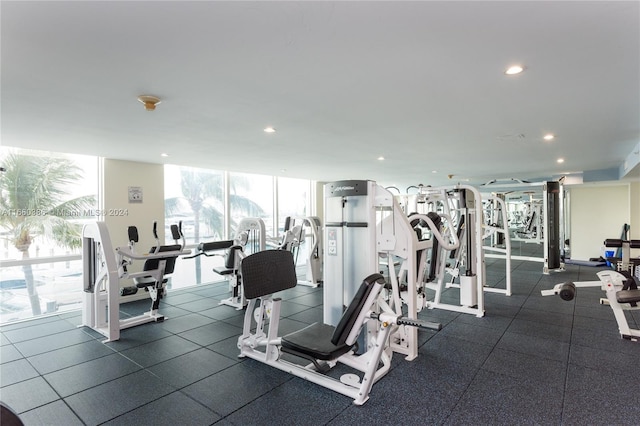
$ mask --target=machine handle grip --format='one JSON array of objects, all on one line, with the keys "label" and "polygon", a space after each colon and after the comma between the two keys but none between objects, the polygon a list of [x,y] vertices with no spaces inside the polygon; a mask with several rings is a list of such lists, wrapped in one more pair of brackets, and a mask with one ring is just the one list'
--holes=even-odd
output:
[{"label": "machine handle grip", "polygon": [[438,331],[442,329],[442,324],[424,320],[418,319],[414,319],[403,317],[397,319],[397,325],[405,325],[422,328],[435,330]]}]

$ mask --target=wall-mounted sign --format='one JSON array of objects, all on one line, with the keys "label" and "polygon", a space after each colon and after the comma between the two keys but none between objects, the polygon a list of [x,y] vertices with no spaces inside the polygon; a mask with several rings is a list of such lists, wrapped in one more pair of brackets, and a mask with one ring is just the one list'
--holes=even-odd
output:
[{"label": "wall-mounted sign", "polygon": [[134,187],[130,186],[129,188],[128,186],[128,195],[129,203],[142,203],[143,199],[143,194],[142,187]]}]

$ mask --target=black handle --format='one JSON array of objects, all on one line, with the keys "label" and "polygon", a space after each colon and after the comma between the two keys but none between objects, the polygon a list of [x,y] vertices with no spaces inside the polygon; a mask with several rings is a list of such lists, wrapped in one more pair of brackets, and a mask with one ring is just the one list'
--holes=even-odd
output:
[{"label": "black handle", "polygon": [[419,319],[413,319],[402,317],[397,320],[397,325],[406,325],[410,326],[423,328],[430,329],[438,331],[441,330],[442,326],[440,323],[436,323]]}]

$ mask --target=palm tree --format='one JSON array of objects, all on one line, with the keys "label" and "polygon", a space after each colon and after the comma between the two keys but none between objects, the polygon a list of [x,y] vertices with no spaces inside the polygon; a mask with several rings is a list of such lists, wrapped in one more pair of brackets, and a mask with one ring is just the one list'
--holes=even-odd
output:
[{"label": "palm tree", "polygon": [[[81,169],[68,159],[22,155],[10,152],[2,158],[4,172],[0,173],[0,208],[3,212],[0,216],[0,228],[7,232],[9,241],[21,252],[23,260],[29,260],[29,249],[35,238],[42,236],[65,248],[74,249],[81,247],[81,225],[70,222],[67,217],[82,215],[84,210],[95,206],[95,196],[84,196],[68,199],[67,189],[70,184],[77,182],[82,178]],[[34,317],[41,314],[40,302],[34,280],[31,264],[24,264],[23,269],[28,294]]]},{"label": "palm tree", "polygon": [[[221,174],[188,168],[180,168],[182,197],[174,197],[165,200],[166,217],[188,209],[194,216],[194,242],[198,242],[200,238],[200,226],[201,220],[211,230],[214,238],[221,239],[224,234],[224,225],[223,196],[224,188]],[[234,211],[241,211],[250,216],[259,216],[264,214],[261,207],[247,198],[235,194],[236,188],[232,187],[229,201]],[[200,257],[195,257],[196,282],[201,283],[201,262]],[[234,183],[246,186],[248,182],[234,178]]]}]

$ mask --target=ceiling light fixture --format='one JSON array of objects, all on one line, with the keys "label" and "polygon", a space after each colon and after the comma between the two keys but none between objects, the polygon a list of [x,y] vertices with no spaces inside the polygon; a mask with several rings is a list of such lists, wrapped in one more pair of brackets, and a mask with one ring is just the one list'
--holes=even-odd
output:
[{"label": "ceiling light fixture", "polygon": [[524,67],[520,65],[511,65],[505,72],[505,74],[510,75],[515,75],[523,72],[524,71]]},{"label": "ceiling light fixture", "polygon": [[554,139],[555,137],[555,135],[550,133],[545,135],[544,135],[543,139],[547,141],[550,141]]},{"label": "ceiling light fixture", "polygon": [[156,106],[157,105],[161,103],[161,99],[157,97],[152,95],[141,95],[137,98],[139,102],[143,103],[145,110],[150,111],[151,111],[155,110]]},{"label": "ceiling light fixture", "polygon": [[276,132],[275,128],[274,128],[270,126],[269,126],[265,128],[264,127],[264,132],[267,133],[274,133]]},{"label": "ceiling light fixture", "polygon": [[160,156],[163,157],[168,157],[170,156],[166,153],[161,153]]},{"label": "ceiling light fixture", "polygon": [[383,156],[379,156],[378,159],[379,161],[383,161],[385,158]]},{"label": "ceiling light fixture", "polygon": [[565,160],[562,158],[558,158],[557,161],[557,163],[562,164],[560,163],[564,163]]}]

